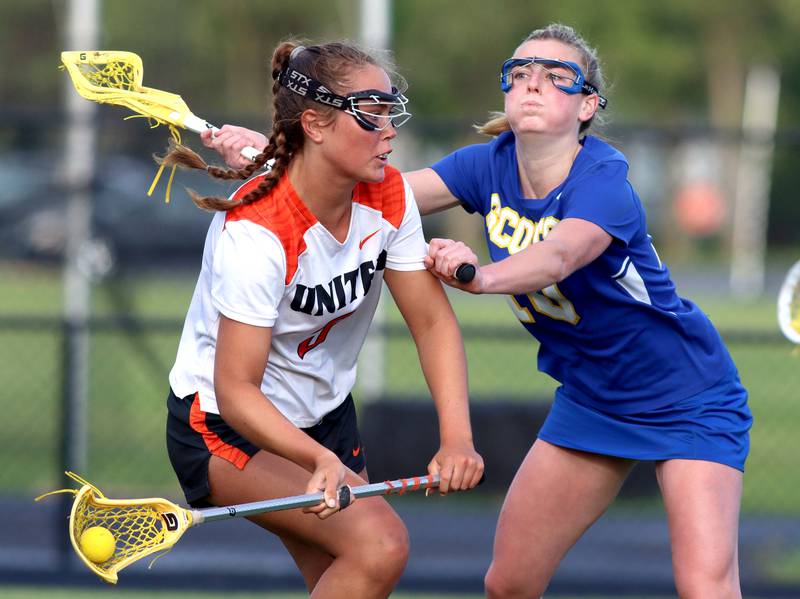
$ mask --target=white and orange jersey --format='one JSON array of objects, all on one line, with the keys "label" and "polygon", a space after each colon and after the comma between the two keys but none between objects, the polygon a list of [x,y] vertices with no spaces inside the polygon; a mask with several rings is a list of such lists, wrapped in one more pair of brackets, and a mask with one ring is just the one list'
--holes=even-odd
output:
[{"label": "white and orange jersey", "polygon": [[[319,222],[300,199],[286,174],[267,197],[214,216],[206,238],[201,270],[184,326],[175,364],[168,379],[177,397],[199,393],[201,410],[218,414],[213,378],[216,340],[220,314],[239,322],[272,329],[271,351],[261,386],[264,395],[297,427],[310,427],[343,402],[355,383],[357,358],[378,303],[385,268],[404,271],[423,269],[426,247],[418,211],[410,188],[397,170],[387,166],[385,180],[377,184],[359,183],[354,190],[350,227],[346,240],[341,244]],[[231,198],[241,198],[259,184],[262,174],[246,182]]]}]

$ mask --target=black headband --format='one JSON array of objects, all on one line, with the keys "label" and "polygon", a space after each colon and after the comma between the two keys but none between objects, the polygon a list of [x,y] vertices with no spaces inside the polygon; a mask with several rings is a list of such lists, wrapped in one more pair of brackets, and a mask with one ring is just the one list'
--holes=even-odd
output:
[{"label": "black headband", "polygon": [[345,107],[346,98],[333,92],[316,80],[301,72],[287,66],[279,73],[279,84],[297,94],[305,97],[310,100],[337,108],[344,109]]}]

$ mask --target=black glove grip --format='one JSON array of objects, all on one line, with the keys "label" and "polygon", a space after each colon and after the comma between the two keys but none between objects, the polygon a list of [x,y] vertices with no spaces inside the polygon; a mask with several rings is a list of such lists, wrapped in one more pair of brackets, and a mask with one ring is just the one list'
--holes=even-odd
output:
[{"label": "black glove grip", "polygon": [[472,281],[476,273],[476,270],[474,265],[468,263],[464,263],[459,266],[456,270],[454,275],[457,280],[462,283],[468,283]]},{"label": "black glove grip", "polygon": [[338,495],[339,505],[339,511],[343,510],[350,505],[352,497],[351,496],[351,490],[349,486],[345,485],[339,489]]}]

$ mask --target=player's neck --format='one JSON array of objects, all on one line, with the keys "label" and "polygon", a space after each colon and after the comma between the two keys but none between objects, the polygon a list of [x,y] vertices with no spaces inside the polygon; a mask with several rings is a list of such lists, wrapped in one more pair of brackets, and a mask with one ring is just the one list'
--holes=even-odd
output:
[{"label": "player's neck", "polygon": [[517,160],[521,190],[525,198],[537,199],[545,198],[550,192],[561,184],[567,177],[577,155],[581,148],[580,144],[574,139],[564,138],[555,140],[551,138],[546,140],[535,139],[522,142],[518,139],[516,144]]},{"label": "player's neck", "polygon": [[288,173],[290,181],[299,197],[317,219],[338,241],[343,242],[346,238],[349,230],[354,182],[332,173],[325,172],[325,167],[309,164],[301,153],[292,160],[289,166]]}]

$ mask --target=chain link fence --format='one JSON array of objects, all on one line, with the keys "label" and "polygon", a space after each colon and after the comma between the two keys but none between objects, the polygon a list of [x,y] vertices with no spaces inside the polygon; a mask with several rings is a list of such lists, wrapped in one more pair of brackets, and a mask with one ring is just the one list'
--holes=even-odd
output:
[{"label": "chain link fence", "polygon": [[[64,485],[63,469],[76,469],[112,497],[160,496],[183,501],[164,449],[166,383],[196,276],[208,216],[177,198],[167,207],[143,196],[154,169],[127,153],[107,155],[94,184],[94,261],[87,266],[91,282],[90,318],[82,331],[62,317],[63,202],[56,184],[25,169],[45,155],[38,147],[33,154],[15,152],[0,159],[0,281],[0,373],[6,422],[0,479],[0,583],[44,581],[85,585],[91,578],[73,558],[65,535],[67,499],[52,498],[36,505],[32,497]],[[642,190],[656,239],[669,240],[668,253],[684,265],[676,277],[715,319],[749,389],[755,419],[743,499],[740,556],[746,595],[800,596],[800,437],[795,433],[800,419],[800,355],[778,334],[773,311],[775,286],[794,255],[777,252],[767,266],[766,291],[754,300],[740,303],[727,297],[726,224],[713,236],[694,238],[676,233],[667,186],[649,179]],[[412,532],[412,557],[403,584],[413,588],[479,591],[490,558],[493,528],[506,486],[545,414],[556,384],[536,371],[536,347],[500,298],[477,299],[453,293],[452,302],[462,324],[468,355],[476,444],[487,460],[489,484],[469,496],[430,501],[408,497],[394,503]],[[618,595],[646,592],[672,593],[668,532],[651,465],[638,466],[615,505],[570,553],[555,578],[552,591]],[[372,332],[370,352],[361,367],[370,370],[370,386],[356,390],[371,472],[374,478],[406,475],[424,468],[435,440],[435,417],[410,337],[388,301]],[[303,584],[280,545],[244,523],[233,523],[229,530],[194,531],[149,573],[145,564],[131,568],[130,584],[157,586],[300,588]],[[618,136],[647,163],[647,155],[664,165],[687,138],[666,133],[657,139],[629,136],[623,131]],[[800,208],[779,204],[780,222],[769,229],[777,241],[787,242],[800,219]],[[71,335],[88,335],[88,369],[76,374]],[[775,152],[782,164],[800,161],[796,140],[788,136]],[[460,229],[460,220],[427,219],[428,236]],[[85,405],[73,398],[75,376],[85,379]],[[206,542],[211,538],[236,537],[213,553]],[[204,180],[188,178],[181,182],[207,193]],[[132,143],[138,155],[148,155],[140,140]],[[785,176],[777,172],[774,187],[783,188]],[[419,156],[412,144],[406,152]]]},{"label": "chain link fence", "polygon": [[[30,576],[87,582],[90,576],[74,563],[66,537],[65,500],[52,499],[46,504],[33,504],[34,495],[62,486],[62,470],[76,467],[65,462],[66,443],[75,442],[67,433],[64,390],[67,328],[56,318],[3,318],[0,323],[3,342],[4,404],[9,424],[3,449],[5,467],[0,475],[3,538],[0,542],[0,579],[18,579],[20,555],[36,555],[28,564]],[[90,361],[86,462],[80,473],[114,497],[163,496],[180,501],[180,492],[169,466],[164,444],[166,379],[181,327],[180,319],[97,318],[89,321]],[[408,518],[414,543],[414,531],[432,513],[439,514],[438,527],[451,520],[455,529],[431,542],[440,546],[439,560],[460,557],[445,569],[452,583],[477,592],[490,556],[491,530],[504,490],[546,413],[551,384],[535,371],[535,349],[525,333],[512,328],[468,325],[463,330],[471,366],[473,418],[477,448],[485,455],[490,483],[470,498],[427,508],[416,501],[397,505]],[[741,541],[742,578],[746,588],[800,593],[800,476],[795,464],[798,453],[796,389],[800,387],[799,358],[777,334],[730,330],[722,332],[748,386],[755,420],[743,502]],[[655,590],[670,592],[671,579],[667,530],[650,464],[638,465],[613,509],[571,553],[554,582],[554,590],[609,592]],[[426,395],[413,344],[403,327],[389,323],[379,330],[387,357],[384,396],[360,404],[360,415],[371,472],[377,480],[421,470],[436,446],[435,412]],[[203,578],[203,567],[191,570],[179,549],[139,582],[153,585],[166,584],[177,568],[195,583]],[[281,576],[264,577],[258,560],[252,566],[253,584],[292,585],[291,566],[284,564]],[[405,584],[433,585],[421,572],[414,573],[414,559]],[[458,538],[470,527],[478,527],[468,552]],[[230,575],[245,584],[249,579],[238,570]],[[264,539],[252,539],[257,553]],[[189,534],[186,547],[198,549]],[[21,534],[23,525],[36,534]]]}]

